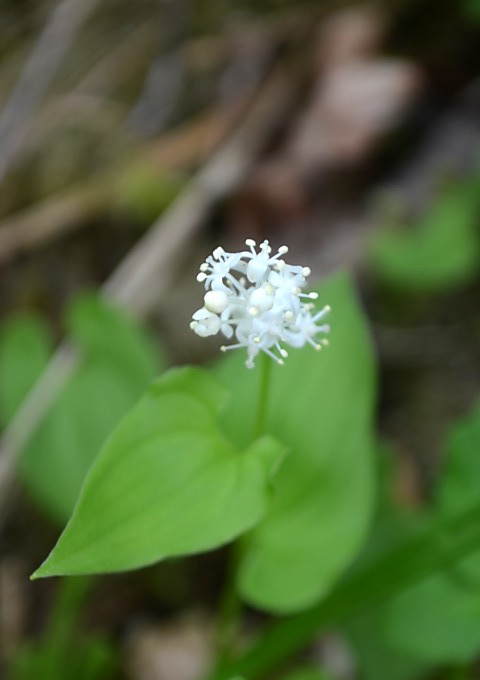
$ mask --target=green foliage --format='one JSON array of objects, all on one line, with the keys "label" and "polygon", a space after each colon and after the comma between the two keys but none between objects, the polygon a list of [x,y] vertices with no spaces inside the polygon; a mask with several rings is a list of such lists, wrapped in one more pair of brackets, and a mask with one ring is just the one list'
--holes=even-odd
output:
[{"label": "green foliage", "polygon": [[284,446],[266,436],[251,445],[255,405],[249,397],[255,390],[259,372],[246,370],[240,352],[218,369],[225,385],[235,385],[235,394],[222,414],[222,426],[235,443],[235,449],[217,427],[218,414],[223,398],[216,383],[199,370],[172,371],[154,384],[145,397],[114,432],[93,465],[72,518],[51,556],[34,575],[115,571],[149,564],[162,558],[203,551],[225,543],[258,524],[268,507],[268,518],[250,535],[240,572],[240,588],[246,598],[262,607],[284,611],[306,607],[324,594],[350,561],[364,538],[373,499],[371,423],[374,391],[373,362],[369,339],[348,278],[340,275],[320,288],[320,303],[328,301],[335,309],[331,349],[323,357],[312,352],[293,352],[286,366],[274,372],[270,393],[268,430],[292,451],[275,479],[273,499],[268,492],[269,480],[281,457]]},{"label": "green foliage", "polygon": [[[467,509],[475,504],[480,496],[480,402],[478,402],[469,415],[463,419],[452,428],[447,441],[445,467],[439,487],[437,497],[437,505],[439,513],[448,517],[459,511]],[[461,571],[464,578],[469,580],[471,585],[480,586],[480,551],[471,556],[461,564]]]},{"label": "green foliage", "polygon": [[353,651],[360,670],[359,676],[361,680],[418,680],[425,677],[426,664],[391,645],[385,638],[385,607],[380,607],[350,622],[345,627],[348,639]]},{"label": "green foliage", "polygon": [[447,453],[444,470],[438,494],[438,502],[441,512],[448,515],[472,505],[478,500],[480,493],[480,401],[468,416],[460,421],[452,430],[447,441]]},{"label": "green foliage", "polygon": [[480,589],[471,587],[460,572],[453,569],[442,574],[436,575],[415,585],[407,591],[397,596],[388,608],[385,624],[385,636],[397,649],[404,650],[415,657],[433,664],[468,661],[475,655],[480,643]]},{"label": "green foliage", "polygon": [[21,646],[9,663],[8,680],[31,680],[35,678],[50,680],[64,680],[68,677],[72,680],[106,680],[111,677],[116,669],[115,653],[110,643],[101,636],[91,634],[87,636],[79,634],[76,627],[78,617],[92,583],[84,579],[73,579],[62,582],[55,604],[52,618],[44,635],[37,641]]},{"label": "green foliage", "polygon": [[[392,644],[386,637],[385,632],[389,610],[388,603],[383,603],[359,617],[347,622],[343,629],[354,652],[359,669],[361,680],[417,680],[422,677],[427,666],[414,656]],[[363,565],[374,565],[376,561],[387,555],[401,543],[420,537],[423,532],[432,530],[432,519],[427,513],[416,510],[401,511],[391,504],[391,489],[386,485],[390,483],[391,469],[384,470],[384,489],[385,497],[380,497],[374,527],[357,566],[360,570]],[[382,443],[381,455],[387,455],[388,447]],[[410,556],[407,552],[406,568]],[[375,584],[371,583],[370,588],[374,589]]]},{"label": "green foliage", "polygon": [[97,295],[87,293],[75,299],[67,311],[67,328],[72,338],[83,351],[87,358],[91,357],[100,363],[107,363],[115,372],[123,374],[138,390],[142,390],[152,377],[152,372],[159,371],[159,351],[140,324],[116,308],[100,299]]},{"label": "green foliage", "polygon": [[[250,680],[272,667],[272,659],[287,658],[318,631],[361,615],[357,623],[348,624],[347,633],[358,655],[364,680],[419,680],[430,665],[469,662],[480,646],[479,460],[480,442],[480,407],[454,429],[448,441],[446,464],[435,505],[407,516],[398,512],[384,495],[381,501],[382,522],[377,523],[367,554],[337,590],[334,586],[363,544],[374,500],[373,455],[376,449],[372,428],[375,386],[373,358],[367,331],[348,277],[337,275],[319,288],[319,303],[332,305],[331,347],[321,353],[293,350],[284,367],[273,366],[264,438],[253,441],[261,370],[246,371],[242,352],[233,353],[215,369],[220,384],[200,369],[172,370],[159,379],[114,431],[91,467],[72,518],[51,555],[33,576],[114,571],[146,565],[161,559],[210,550],[248,532],[242,540],[237,586],[244,599],[264,609],[282,613],[313,607],[288,621],[237,664],[215,670],[211,678],[231,679],[237,670]],[[140,391],[151,372],[151,364],[138,344],[134,326],[125,332],[117,315],[109,321],[96,300],[86,299],[78,303],[69,316],[71,332],[86,354],[80,372],[86,385],[71,398],[76,419],[87,408],[78,438],[84,443],[100,405],[88,413],[92,394],[119,376]],[[321,680],[318,669],[302,669],[287,680]],[[123,390],[112,382],[111,394],[104,393],[106,411]],[[23,388],[4,402],[15,405],[28,388],[25,376]],[[0,356],[16,356],[12,349],[0,344]],[[411,542],[403,548],[394,548],[403,537]],[[279,468],[285,449],[289,453]],[[33,340],[25,332],[27,346]],[[231,399],[225,403],[227,386]],[[110,345],[108,336],[119,341]]]},{"label": "green foliage", "polygon": [[380,280],[395,288],[408,291],[439,291],[462,285],[470,281],[479,270],[479,249],[477,228],[480,207],[479,190],[479,178],[475,176],[474,180],[449,186],[436,199],[423,219],[416,226],[386,230],[376,233],[371,243],[371,261],[374,271]]},{"label": "green foliage", "polygon": [[[19,464],[22,480],[34,498],[55,519],[63,525],[71,514],[87,470],[106,437],[121,418],[133,405],[160,367],[160,362],[151,342],[136,322],[94,295],[86,295],[77,299],[70,308],[67,321],[71,336],[81,350],[83,358],[75,374],[63,390],[23,452]],[[6,325],[0,341],[0,390],[4,407],[4,421],[13,414],[47,362],[51,348],[47,343],[45,330],[40,323],[29,316]]]},{"label": "green foliage", "polygon": [[463,0],[462,4],[464,16],[473,23],[478,24],[480,23],[480,0]]},{"label": "green foliage", "polygon": [[[477,550],[480,543],[480,500],[473,507],[448,519],[436,520],[432,526],[427,526],[414,537],[405,541],[356,569],[320,603],[314,607],[278,622],[265,631],[255,645],[234,662],[222,664],[208,676],[208,680],[227,680],[237,672],[252,680],[259,680],[293,656],[324,632],[378,609],[407,588],[445,570],[445,565],[455,565]],[[410,616],[415,617],[415,610],[411,610]]]},{"label": "green foliage", "polygon": [[13,416],[15,412],[46,365],[52,352],[52,341],[49,335],[47,326],[42,320],[32,314],[10,318],[3,326],[0,331],[0,425],[4,427]]},{"label": "green foliage", "polygon": [[[433,664],[466,662],[474,657],[480,644],[480,553],[474,551],[469,557],[454,565],[447,564],[444,571],[416,584],[393,600],[383,609],[383,631],[388,644],[414,658]],[[439,489],[436,511],[441,517],[449,517],[474,505],[480,496],[480,410],[478,406],[469,417],[455,427],[448,440],[446,465]]]},{"label": "green foliage", "polygon": [[88,573],[122,570],[146,565],[169,557],[204,551],[226,543],[256,524],[265,511],[270,494],[270,479],[285,450],[270,437],[263,437],[242,453],[234,449],[217,427],[217,417],[225,396],[222,388],[205,372],[199,369],[187,368],[170,371],[153,384],[141,401],[125,418],[108,440],[91,469],[72,518],[47,561],[36,571],[35,576]]},{"label": "green foliage", "polygon": [[[328,591],[358,551],[369,523],[374,495],[372,461],[372,424],[375,384],[373,356],[367,331],[351,282],[345,275],[338,275],[318,288],[320,306],[328,302],[332,306],[330,346],[324,352],[316,353],[308,349],[292,351],[284,366],[272,366],[267,419],[267,431],[289,446],[290,453],[275,479],[275,494],[266,517],[246,540],[246,550],[239,572],[239,590],[247,601],[264,609],[281,612],[299,610],[312,604]],[[222,420],[227,432],[240,447],[252,437],[258,392],[259,370],[246,372],[241,352],[233,354],[218,367],[217,373],[225,385],[232,386],[235,396],[229,404]]]},{"label": "green foliage", "polygon": [[325,674],[316,667],[310,666],[312,667],[305,667],[297,670],[289,674],[282,679],[284,680],[328,680],[327,675]]},{"label": "green foliage", "polygon": [[426,509],[401,512],[382,496],[378,518],[365,552],[353,571],[326,599],[313,608],[282,621],[265,633],[247,653],[234,663],[217,669],[209,676],[209,680],[225,680],[235,672],[242,673],[251,680],[256,680],[297,653],[322,632],[342,624],[359,662],[359,680],[423,680],[431,674],[432,666],[440,664],[466,664],[478,655],[480,622],[480,592],[478,548],[480,544],[480,477],[476,472],[479,462],[480,440],[480,410],[478,404],[470,415],[453,428],[447,443],[447,457],[436,503]]}]

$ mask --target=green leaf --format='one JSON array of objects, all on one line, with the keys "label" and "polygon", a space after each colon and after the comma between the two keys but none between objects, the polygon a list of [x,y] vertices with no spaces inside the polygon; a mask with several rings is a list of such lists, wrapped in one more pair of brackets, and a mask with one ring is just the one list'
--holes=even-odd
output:
[{"label": "green leaf", "polygon": [[[420,660],[412,653],[398,647],[386,634],[386,624],[391,611],[390,600],[382,602],[366,614],[347,622],[343,629],[354,652],[359,668],[361,677],[370,680],[418,680],[424,677],[428,666],[426,662]],[[424,532],[432,529],[432,516],[423,510],[401,509],[394,505],[391,500],[383,499],[377,510],[377,517],[366,547],[356,565],[356,569],[361,569],[376,562],[383,556],[387,555],[400,544],[421,536]],[[404,566],[408,568],[411,557],[407,552]],[[375,592],[376,582],[371,582],[370,591]],[[401,567],[400,559],[397,564]]]},{"label": "green leaf", "polygon": [[139,323],[129,317],[125,311],[104,300],[95,293],[85,293],[75,299],[67,312],[67,326],[71,336],[87,355],[94,356],[96,360],[102,360],[137,382],[141,390],[152,379],[152,370],[157,370],[159,362],[159,350]]},{"label": "green leaf", "polygon": [[[266,517],[249,537],[247,550],[239,572],[239,588],[244,598],[254,605],[271,611],[290,612],[310,606],[328,591],[355,556],[368,528],[374,496],[372,453],[372,421],[375,389],[374,364],[368,332],[351,283],[347,276],[338,274],[319,288],[319,306],[328,303],[332,306],[330,346],[319,354],[312,349],[292,350],[284,366],[272,366],[267,431],[289,446],[289,455],[275,479],[275,495]],[[218,366],[217,373],[225,384],[232,388],[234,396],[222,420],[227,432],[241,446],[252,436],[258,391],[259,369],[248,371],[244,366],[245,358],[239,350]]]},{"label": "green leaf", "polygon": [[394,646],[385,639],[385,621],[387,608],[380,606],[371,612],[349,622],[346,628],[348,641],[353,650],[360,670],[359,677],[371,680],[417,680],[426,676],[427,664],[422,662]]},{"label": "green leaf", "polygon": [[305,668],[300,668],[297,670],[290,673],[283,678],[283,680],[329,680],[330,676],[326,676],[328,675],[316,667],[312,666],[305,666]]},{"label": "green leaf", "polygon": [[284,676],[283,680],[328,680],[327,675],[321,671],[316,667],[310,666],[294,671],[286,676]]},{"label": "green leaf", "polygon": [[297,654],[321,634],[339,626],[342,622],[351,620],[369,612],[412,585],[443,571],[446,564],[454,565],[476,550],[480,542],[480,501],[474,507],[424,530],[414,539],[395,548],[363,568],[354,569],[327,598],[313,608],[286,618],[267,628],[256,643],[234,662],[221,664],[208,675],[208,680],[229,680],[233,674],[240,674],[251,680],[257,680],[266,676]]},{"label": "green leaf", "polygon": [[474,277],[479,267],[479,251],[478,236],[476,232],[479,204],[478,192],[479,178],[449,187],[435,199],[429,211],[417,226],[407,229],[391,229],[376,233],[371,243],[371,257],[372,265],[378,277],[393,287],[406,290],[431,291],[444,290],[467,283]]},{"label": "green leaf", "polygon": [[[78,369],[59,396],[23,453],[19,463],[22,480],[38,503],[55,519],[63,525],[71,514],[87,471],[101,446],[113,428],[138,399],[161,365],[151,342],[142,329],[124,313],[90,293],[75,300],[69,312],[69,324],[71,335],[82,352],[82,360]],[[27,361],[27,350],[21,356]]]},{"label": "green leaf", "polygon": [[52,553],[33,576],[110,572],[140,567],[170,557],[205,551],[226,543],[256,524],[265,511],[270,494],[270,478],[283,456],[283,448],[270,437],[264,437],[242,453],[235,450],[218,429],[216,419],[224,397],[223,392],[210,376],[199,369],[187,368],[171,371],[154,383],[139,403],[124,419],[108,440],[90,471],[73,515]]},{"label": "green leaf", "polygon": [[419,583],[395,598],[388,608],[387,617],[384,623],[386,638],[398,649],[402,649],[422,660],[432,663],[451,663],[467,661],[476,655],[480,641],[480,590],[473,588],[458,569],[443,574],[439,574]]},{"label": "green leaf", "polygon": [[480,495],[480,401],[472,411],[470,415],[455,425],[448,438],[446,462],[438,494],[440,511],[448,515],[466,508],[476,502]]},{"label": "green leaf", "polygon": [[0,332],[0,425],[5,426],[12,417],[47,364],[53,349],[52,342],[45,323],[33,314],[25,314],[10,319],[2,325]]},{"label": "green leaf", "polygon": [[[397,680],[405,680],[422,677],[427,666],[440,663],[457,662],[467,659],[477,645],[479,633],[473,607],[474,595],[459,576],[460,562],[454,570],[446,572],[439,571],[428,579],[422,580],[361,618],[348,623],[347,630],[358,657],[364,676],[370,680],[381,680],[387,676]],[[407,536],[419,535],[426,527],[434,527],[431,513],[420,511],[401,512],[390,508],[382,513],[373,533],[369,551],[371,560],[378,553],[389,549],[389,544],[399,543]]]},{"label": "green leaf", "polygon": [[[448,517],[475,504],[480,496],[480,403],[479,401],[470,414],[455,425],[451,430],[448,437],[446,449],[446,461],[439,488],[437,501],[438,511],[441,515]],[[480,551],[475,553],[461,563],[459,568],[465,577],[480,586]]]},{"label": "green leaf", "polygon": [[[468,661],[476,655],[480,641],[480,552],[476,551],[454,566],[448,566],[444,571],[416,585],[392,601],[388,606],[384,630],[388,640],[399,649],[430,663],[455,663]],[[455,426],[448,439],[446,464],[438,495],[437,510],[441,516],[448,518],[475,505],[480,495],[480,409],[478,405],[470,416]]]}]

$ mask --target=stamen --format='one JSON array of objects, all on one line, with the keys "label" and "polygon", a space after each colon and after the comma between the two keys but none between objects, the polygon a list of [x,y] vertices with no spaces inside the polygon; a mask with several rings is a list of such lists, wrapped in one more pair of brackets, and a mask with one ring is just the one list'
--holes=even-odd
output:
[{"label": "stamen", "polygon": [[242,343],[239,343],[235,344],[227,346],[224,345],[220,347],[220,349],[223,353],[224,352],[231,350],[243,348],[245,345]]},{"label": "stamen", "polygon": [[283,359],[279,358],[272,352],[267,348],[263,348],[263,352],[269,356],[271,358],[278,364],[280,365],[284,365],[284,363]]}]

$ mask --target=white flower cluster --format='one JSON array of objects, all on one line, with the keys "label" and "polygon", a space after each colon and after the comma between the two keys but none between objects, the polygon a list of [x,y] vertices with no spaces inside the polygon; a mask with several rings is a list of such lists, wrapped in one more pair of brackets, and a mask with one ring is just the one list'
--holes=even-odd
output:
[{"label": "white flower cluster", "polygon": [[204,306],[194,313],[190,326],[194,332],[203,337],[214,335],[220,331],[227,338],[235,337],[237,343],[222,347],[222,351],[245,347],[248,353],[246,364],[248,368],[253,368],[255,358],[261,350],[279,364],[284,364],[283,359],[289,355],[280,343],[285,343],[294,347],[301,347],[308,343],[318,350],[329,342],[325,339],[316,340],[316,334],[329,332],[328,324],[317,324],[331,309],[327,306],[315,313],[313,303],[302,301],[317,299],[317,293],[302,293],[311,270],[307,267],[288,265],[280,258],[288,252],[288,248],[282,245],[274,256],[268,241],[264,241],[257,252],[255,240],[247,239],[246,244],[249,250],[237,253],[228,253],[218,246],[201,266],[196,280],[204,283],[207,291],[204,297]]}]

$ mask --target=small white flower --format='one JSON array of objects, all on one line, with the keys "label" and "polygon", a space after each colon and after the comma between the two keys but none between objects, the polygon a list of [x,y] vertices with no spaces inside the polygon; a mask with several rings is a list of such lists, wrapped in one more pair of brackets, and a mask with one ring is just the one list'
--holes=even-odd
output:
[{"label": "small white flower", "polygon": [[300,348],[308,343],[318,350],[329,342],[325,339],[317,340],[317,335],[329,333],[329,325],[317,323],[331,310],[328,306],[316,312],[310,301],[317,298],[317,293],[303,293],[310,268],[287,264],[280,258],[288,252],[288,248],[282,245],[274,256],[268,241],[263,241],[257,253],[255,240],[249,239],[245,242],[249,250],[231,254],[218,247],[201,266],[196,280],[205,284],[204,307],[194,313],[190,328],[203,338],[220,332],[227,338],[235,337],[236,343],[222,347],[223,351],[239,348],[247,348],[247,367],[253,368],[255,357],[262,351],[280,365],[289,354],[281,343]]}]

